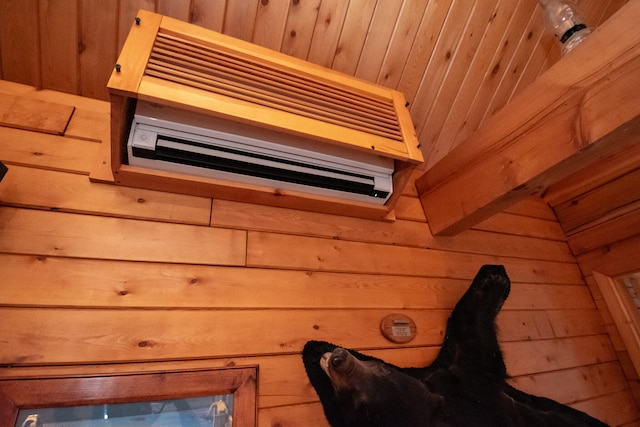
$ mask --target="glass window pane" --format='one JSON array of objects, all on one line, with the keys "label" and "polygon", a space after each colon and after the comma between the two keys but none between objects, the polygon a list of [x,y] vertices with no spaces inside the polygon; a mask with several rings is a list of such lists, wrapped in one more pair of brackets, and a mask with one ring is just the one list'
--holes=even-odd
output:
[{"label": "glass window pane", "polygon": [[155,401],[54,408],[21,409],[15,427],[118,427],[122,426],[151,427],[232,427],[233,403],[233,394]]}]

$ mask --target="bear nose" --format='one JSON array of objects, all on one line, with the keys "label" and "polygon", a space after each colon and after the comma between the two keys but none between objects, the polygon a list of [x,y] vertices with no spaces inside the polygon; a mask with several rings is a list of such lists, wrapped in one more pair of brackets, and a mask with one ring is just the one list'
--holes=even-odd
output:
[{"label": "bear nose", "polygon": [[346,360],[348,356],[348,351],[342,348],[336,348],[332,353],[332,355],[330,359],[331,363],[331,365],[335,368],[339,368]]}]

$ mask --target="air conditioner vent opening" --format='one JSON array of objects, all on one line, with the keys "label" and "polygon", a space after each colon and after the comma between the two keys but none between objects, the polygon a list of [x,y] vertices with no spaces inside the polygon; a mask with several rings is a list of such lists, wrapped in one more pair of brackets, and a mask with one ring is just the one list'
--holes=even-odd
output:
[{"label": "air conditioner vent opening", "polygon": [[227,123],[192,113],[181,112],[168,107],[159,107],[140,100],[132,125],[128,143],[129,164],[138,166],[244,183],[255,184],[383,205],[392,194],[394,165],[391,159],[351,152],[347,154],[337,147],[334,154],[313,150],[318,144],[270,131],[258,132],[240,125],[231,126]]}]

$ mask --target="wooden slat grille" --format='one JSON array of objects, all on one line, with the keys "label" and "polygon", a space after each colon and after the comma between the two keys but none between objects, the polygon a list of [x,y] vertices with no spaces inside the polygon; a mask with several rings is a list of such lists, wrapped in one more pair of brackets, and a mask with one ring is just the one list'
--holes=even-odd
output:
[{"label": "wooden slat grille", "polygon": [[186,85],[262,106],[337,125],[396,141],[404,141],[397,117],[392,99],[381,99],[341,86],[309,78],[303,75],[246,57],[230,55],[215,47],[182,38],[178,35],[159,32],[144,74],[165,80]]}]

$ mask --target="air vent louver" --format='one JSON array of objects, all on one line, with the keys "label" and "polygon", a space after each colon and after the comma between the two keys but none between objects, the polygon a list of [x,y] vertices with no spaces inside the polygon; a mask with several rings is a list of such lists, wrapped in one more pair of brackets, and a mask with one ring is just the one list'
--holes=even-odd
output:
[{"label": "air vent louver", "polygon": [[258,61],[254,58],[246,58],[239,56],[231,56],[216,48],[180,37],[159,32],[154,44],[145,74],[165,80],[186,85],[236,99],[341,126],[402,142],[402,134],[398,124],[393,103],[389,100],[378,99],[343,88],[316,81],[299,74],[294,74]]}]

